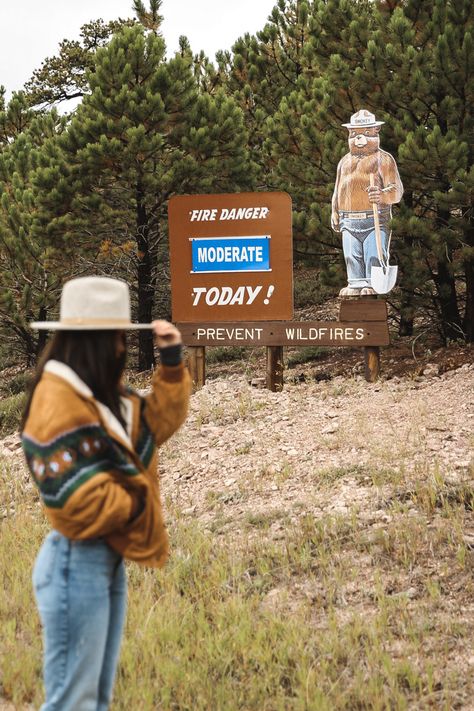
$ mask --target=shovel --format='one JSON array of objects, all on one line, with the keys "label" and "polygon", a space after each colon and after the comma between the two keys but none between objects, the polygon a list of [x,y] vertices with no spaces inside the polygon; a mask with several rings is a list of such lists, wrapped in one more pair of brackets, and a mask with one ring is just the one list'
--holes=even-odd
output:
[{"label": "shovel", "polygon": [[[392,290],[396,282],[397,277],[398,267],[389,265],[389,242],[387,246],[387,256],[386,260],[384,259],[382,245],[380,230],[379,217],[377,203],[372,204],[373,210],[375,231],[378,259],[381,266],[378,267],[372,266],[371,271],[371,285],[375,292],[379,294],[385,294]],[[374,175],[370,173],[370,186],[374,187]]]}]

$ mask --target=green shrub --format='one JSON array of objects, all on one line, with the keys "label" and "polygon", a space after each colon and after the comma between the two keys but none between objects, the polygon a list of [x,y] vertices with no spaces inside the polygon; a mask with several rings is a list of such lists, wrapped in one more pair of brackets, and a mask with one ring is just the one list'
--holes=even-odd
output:
[{"label": "green shrub", "polygon": [[0,436],[4,437],[18,430],[25,405],[27,397],[25,393],[18,393],[0,400]]},{"label": "green shrub", "polygon": [[294,367],[299,364],[301,364],[318,360],[324,352],[322,348],[318,347],[310,347],[303,347],[299,349],[295,352],[288,356],[287,365],[289,368]]},{"label": "green shrub", "polygon": [[0,385],[0,393],[8,397],[9,396],[26,392],[29,386],[31,378],[31,373],[26,370],[22,370],[10,378],[5,378],[3,382]]},{"label": "green shrub", "polygon": [[206,349],[206,360],[208,364],[217,363],[222,363],[235,361],[243,358],[247,349],[243,347],[233,346],[228,346],[226,347],[223,346],[219,347],[214,347]]}]

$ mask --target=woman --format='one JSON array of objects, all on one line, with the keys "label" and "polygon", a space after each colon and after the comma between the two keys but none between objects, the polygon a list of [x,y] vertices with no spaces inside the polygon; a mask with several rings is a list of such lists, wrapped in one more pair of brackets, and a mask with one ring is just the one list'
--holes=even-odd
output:
[{"label": "woman", "polygon": [[[160,568],[167,559],[168,543],[162,517],[156,467],[156,450],[185,420],[190,391],[190,378],[181,361],[181,334],[172,324],[160,320],[149,324],[131,324],[128,285],[115,279],[87,277],[68,281],[63,288],[59,321],[35,323],[33,327],[58,331],[41,358],[24,415],[22,441],[27,463],[41,494],[46,514],[53,527],[39,552],[33,572],[33,584],[44,632],[44,677],[46,700],[40,711],[105,711],[110,703],[124,621],[126,604],[126,582],[123,558]],[[144,398],[120,384],[126,357],[125,329],[152,328],[162,361],[153,377],[151,393]]]}]

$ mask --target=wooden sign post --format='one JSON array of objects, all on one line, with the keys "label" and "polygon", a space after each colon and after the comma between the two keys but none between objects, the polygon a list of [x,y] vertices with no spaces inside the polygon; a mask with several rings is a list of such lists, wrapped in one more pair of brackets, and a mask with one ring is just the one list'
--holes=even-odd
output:
[{"label": "wooden sign post", "polygon": [[188,347],[188,365],[191,377],[193,382],[198,389],[204,386],[206,373],[205,366],[205,346]]},{"label": "wooden sign post", "polygon": [[266,387],[273,392],[280,392],[283,388],[283,373],[284,369],[283,352],[283,346],[268,346],[266,349],[267,358],[266,363]]},{"label": "wooden sign post", "polygon": [[204,360],[202,352],[206,346],[267,346],[267,387],[274,392],[283,388],[283,347],[317,345],[321,346],[364,347],[365,375],[367,382],[375,382],[380,372],[380,347],[389,344],[386,302],[381,300],[360,299],[356,301],[343,301],[340,308],[339,321],[327,322],[301,321],[282,321],[248,322],[244,324],[228,322],[214,323],[178,323],[184,342],[190,352],[190,367],[196,378],[195,382],[204,385],[204,365],[198,366],[199,359]]}]

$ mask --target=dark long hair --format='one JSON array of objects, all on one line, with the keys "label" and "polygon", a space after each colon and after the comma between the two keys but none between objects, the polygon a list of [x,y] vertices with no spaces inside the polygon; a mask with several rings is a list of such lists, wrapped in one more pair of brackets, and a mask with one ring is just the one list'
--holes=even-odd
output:
[{"label": "dark long hair", "polygon": [[[126,342],[125,331],[107,330],[85,331],[58,331],[46,346],[39,361],[30,389],[21,424],[22,431],[28,417],[34,392],[43,372],[46,362],[51,359],[57,360],[69,366],[91,390],[95,398],[110,408],[119,421],[124,425],[124,420],[120,409],[121,381],[126,359]],[[122,337],[124,349],[120,356],[116,353]]]}]

